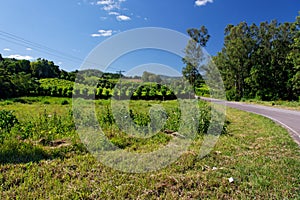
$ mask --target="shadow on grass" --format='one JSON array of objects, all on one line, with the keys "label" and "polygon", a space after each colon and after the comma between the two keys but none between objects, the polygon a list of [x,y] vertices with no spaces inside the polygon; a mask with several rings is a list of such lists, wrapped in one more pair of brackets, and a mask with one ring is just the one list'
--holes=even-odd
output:
[{"label": "shadow on grass", "polygon": [[9,141],[3,141],[5,142],[1,145],[0,152],[0,163],[3,164],[12,163],[16,164],[20,163],[37,162],[43,159],[48,159],[49,155],[41,148],[28,143],[17,141],[13,141],[7,140]]},{"label": "shadow on grass", "polygon": [[21,141],[13,140],[7,140],[9,141],[4,141],[4,143],[0,145],[0,164],[17,164],[33,162],[38,162],[42,160],[46,160],[59,158],[63,159],[70,156],[70,153],[77,154],[87,153],[83,145],[73,145],[69,147],[56,149],[46,150],[43,147]]}]

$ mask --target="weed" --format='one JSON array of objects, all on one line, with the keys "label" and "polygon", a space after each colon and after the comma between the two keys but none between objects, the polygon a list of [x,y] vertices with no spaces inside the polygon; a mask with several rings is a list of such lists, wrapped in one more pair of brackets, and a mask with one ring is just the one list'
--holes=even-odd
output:
[{"label": "weed", "polygon": [[69,103],[69,101],[65,100],[64,99],[61,103],[61,105],[68,105]]},{"label": "weed", "polygon": [[4,139],[10,132],[13,126],[14,126],[19,123],[16,117],[13,113],[13,111],[1,110],[0,111],[0,143],[2,143]]},{"label": "weed", "polygon": [[[0,147],[0,193],[1,199],[124,199],[252,199],[299,199],[300,192],[299,187],[300,159],[299,148],[290,137],[287,131],[268,119],[255,115],[233,109],[227,109],[226,134],[221,135],[216,145],[209,155],[202,159],[198,157],[199,151],[203,142],[203,136],[209,125],[211,108],[209,104],[199,102],[199,126],[196,137],[187,151],[182,154],[177,161],[165,168],[158,171],[144,174],[135,174],[123,173],[103,165],[92,156],[76,134],[73,117],[82,117],[82,123],[91,124],[88,109],[86,113],[78,113],[67,105],[61,105],[62,98],[51,98],[47,97],[31,104],[25,104],[15,103],[8,105],[1,104],[1,109],[12,110],[18,121],[10,130]],[[110,106],[110,100],[96,100],[96,112],[100,125],[108,136],[106,141],[95,141],[90,150],[98,152],[99,148],[110,150],[114,150],[118,147],[125,151],[140,153],[152,152],[160,149],[168,144],[175,136],[164,133],[164,129],[178,131],[184,115],[189,114],[190,110],[181,110],[176,101],[132,101],[127,112],[120,112],[120,116],[127,114],[132,110],[130,116],[134,121],[136,127],[141,126],[150,127],[151,121],[165,114],[166,120],[162,129],[154,135],[148,138],[138,138],[120,130]],[[58,141],[67,141],[68,145],[56,146],[50,145]],[[51,105],[42,105],[43,100],[51,101]],[[160,109],[153,108],[153,104],[161,105]],[[231,177],[235,180],[231,184],[227,179]],[[198,112],[190,112],[191,117]],[[186,120],[188,126],[193,124]]]}]

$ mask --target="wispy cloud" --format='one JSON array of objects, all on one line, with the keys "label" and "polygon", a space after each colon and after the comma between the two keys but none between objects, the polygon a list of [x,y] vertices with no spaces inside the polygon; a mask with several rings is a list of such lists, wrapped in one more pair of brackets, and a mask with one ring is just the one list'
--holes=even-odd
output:
[{"label": "wispy cloud", "polygon": [[8,48],[4,48],[3,51],[10,51],[12,50]]},{"label": "wispy cloud", "polygon": [[204,6],[208,3],[213,3],[213,0],[196,0],[195,3],[196,6]]},{"label": "wispy cloud", "polygon": [[9,58],[14,58],[20,60],[33,60],[33,57],[27,55],[25,56],[20,55],[16,54],[14,55],[10,55],[6,57]]},{"label": "wispy cloud", "polygon": [[100,34],[91,34],[91,37],[100,37]]},{"label": "wispy cloud", "polygon": [[108,37],[112,35],[113,31],[111,30],[99,30],[98,33],[92,34],[90,35],[93,37]]},{"label": "wispy cloud", "polygon": [[97,31],[102,35],[100,36],[108,37],[106,36],[111,36],[112,34],[112,30],[101,30]]},{"label": "wispy cloud", "polygon": [[32,49],[30,48],[26,48],[27,51],[32,51]]},{"label": "wispy cloud", "polygon": [[115,17],[117,18],[116,19],[119,21],[128,21],[132,19],[128,16],[124,15],[119,15]]},{"label": "wispy cloud", "polygon": [[[101,9],[107,12],[108,15],[112,16],[116,16],[116,19],[119,21],[128,21],[132,18],[124,14],[122,14],[122,11],[129,10],[120,6],[120,5],[128,0],[98,0],[97,2],[92,5],[96,5],[101,6]],[[103,17],[100,19],[104,20],[108,18]]]},{"label": "wispy cloud", "polygon": [[97,5],[109,5],[114,3],[114,1],[112,0],[99,0],[101,1],[97,1]]},{"label": "wispy cloud", "polygon": [[121,14],[117,12],[110,12],[107,14],[112,15],[117,15],[117,16]]},{"label": "wispy cloud", "polygon": [[127,0],[100,0],[98,1],[97,1],[96,5],[98,5],[102,6],[102,9],[109,12],[113,10],[120,10],[121,8],[121,4]]}]

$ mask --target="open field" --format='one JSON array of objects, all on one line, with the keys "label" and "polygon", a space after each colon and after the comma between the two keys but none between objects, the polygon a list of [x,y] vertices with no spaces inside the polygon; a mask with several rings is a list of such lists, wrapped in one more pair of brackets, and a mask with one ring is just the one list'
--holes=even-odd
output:
[{"label": "open field", "polygon": [[[263,117],[232,109],[227,109],[227,122],[226,130],[220,137],[213,151],[203,159],[199,159],[198,155],[203,139],[203,133],[199,133],[187,152],[182,155],[176,162],[161,170],[144,174],[124,173],[108,167],[99,162],[89,153],[81,142],[75,130],[71,108],[72,99],[62,98],[38,97],[40,98],[24,98],[4,101],[0,102],[0,110],[13,110],[20,124],[12,128],[9,134],[4,133],[3,142],[0,146],[0,199],[24,199],[28,198],[43,199],[200,199],[285,199],[300,199],[300,153],[298,145],[291,139],[287,131],[270,120]],[[110,100],[100,100],[96,102],[98,116],[98,120],[107,133],[107,137],[117,146],[128,151],[146,152],[162,147],[172,140],[172,136],[161,132],[147,139],[135,139],[119,131],[111,118],[109,107]],[[169,117],[164,128],[174,130],[178,129],[179,114],[176,101],[133,101],[129,103],[136,124],[142,125],[149,122],[148,111],[152,104],[159,104],[165,108]],[[200,103],[204,124],[199,130],[204,132],[209,109],[209,104]],[[228,182],[229,177],[233,177],[233,183]]]}]

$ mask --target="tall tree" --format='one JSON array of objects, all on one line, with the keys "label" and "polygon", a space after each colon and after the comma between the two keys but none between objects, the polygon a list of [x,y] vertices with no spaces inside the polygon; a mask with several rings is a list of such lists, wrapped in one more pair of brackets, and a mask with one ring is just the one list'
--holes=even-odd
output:
[{"label": "tall tree", "polygon": [[191,38],[188,42],[188,43],[185,49],[185,56],[183,59],[184,64],[187,65],[183,68],[182,72],[183,76],[187,79],[194,89],[195,91],[195,87],[199,86],[204,82],[202,77],[200,73],[201,72],[201,68],[202,62],[204,59],[204,53],[202,49],[204,47],[206,47],[206,45],[210,37],[210,36],[206,27],[204,26],[203,26],[199,29],[192,28],[187,30],[187,32]]},{"label": "tall tree", "polygon": [[252,67],[250,76],[248,79],[251,84],[252,92],[254,97],[264,100],[287,99],[292,99],[292,93],[289,81],[292,75],[291,69],[292,67],[290,63],[286,62],[287,55],[290,51],[290,46],[293,42],[293,35],[291,31],[291,23],[278,24],[276,20],[271,21],[271,23],[265,22],[261,23],[258,31],[256,44],[257,44],[254,55],[252,59]]},{"label": "tall tree", "polygon": [[224,47],[214,60],[217,65],[219,66],[222,73],[225,86],[228,92],[227,98],[234,100],[238,100],[243,96],[248,94],[248,89],[249,87],[245,81],[245,78],[249,75],[250,71],[251,63],[251,58],[253,54],[253,50],[255,43],[253,39],[256,26],[254,25],[249,27],[246,22],[242,22],[236,26],[230,25],[226,26],[225,32]]},{"label": "tall tree", "polygon": [[233,25],[228,25],[225,30],[225,35],[224,46],[222,50],[218,55],[214,57],[214,61],[219,68],[221,72],[227,92],[227,98],[231,100],[239,100],[242,98],[256,98],[264,100],[287,99],[292,99],[294,95],[293,90],[290,83],[294,73],[292,63],[287,61],[287,57],[291,49],[291,44],[293,44],[295,33],[292,31],[293,27],[291,23],[287,23],[279,24],[275,19],[269,23],[267,22],[262,22],[259,27],[254,24],[250,26],[243,22],[235,26]]},{"label": "tall tree", "polygon": [[300,100],[300,13],[299,11],[299,16],[297,16],[296,21],[293,25],[292,30],[294,32],[294,36],[293,43],[291,46],[291,50],[288,56],[288,62],[291,62],[293,67],[292,70],[292,76],[289,83],[291,84],[293,95]]},{"label": "tall tree", "polygon": [[31,67],[32,75],[37,78],[59,78],[60,76],[60,72],[59,67],[55,65],[52,61],[44,60],[46,59],[40,59],[40,58],[33,62],[31,62]]}]

